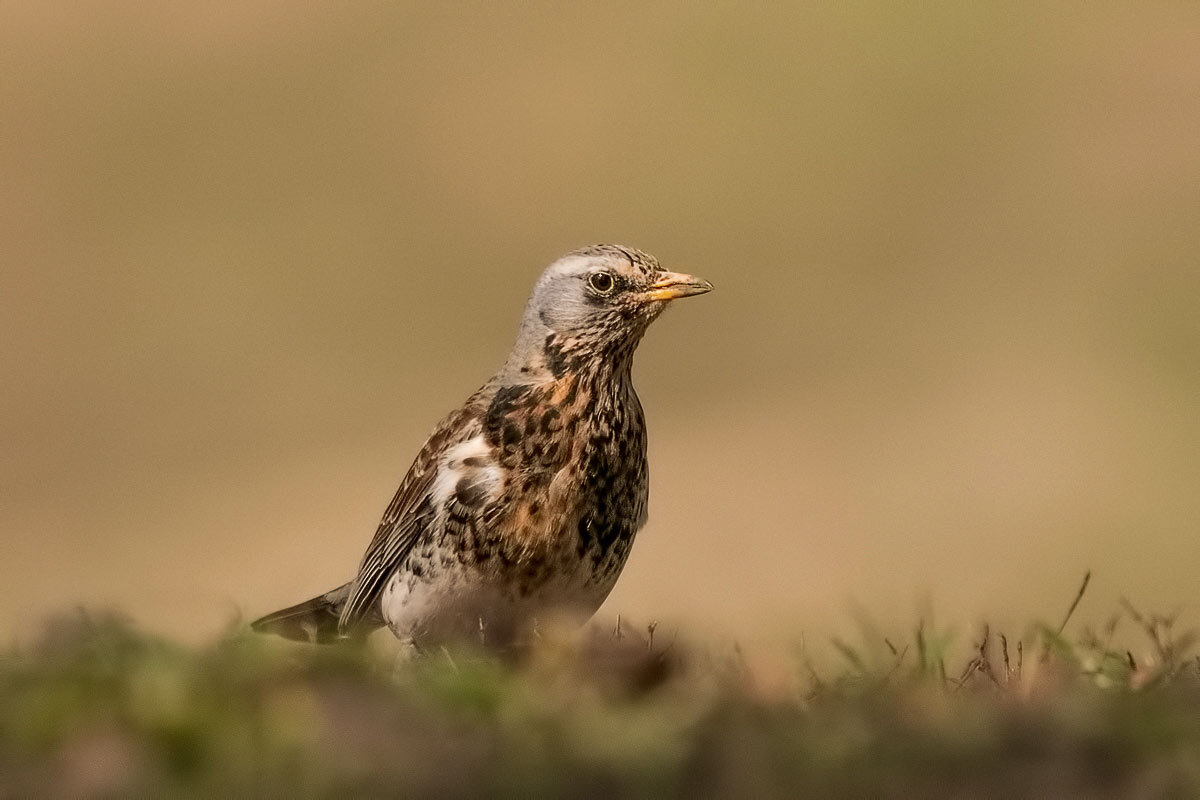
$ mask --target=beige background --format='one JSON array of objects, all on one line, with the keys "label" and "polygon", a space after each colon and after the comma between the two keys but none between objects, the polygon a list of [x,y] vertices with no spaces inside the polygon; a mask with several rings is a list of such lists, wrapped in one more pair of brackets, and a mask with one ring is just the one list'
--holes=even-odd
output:
[{"label": "beige background", "polygon": [[719,290],[674,310],[649,333],[635,369],[651,427],[652,517],[606,610],[761,638],[843,625],[855,601],[885,621],[912,620],[926,597],[944,619],[1059,617],[1085,568],[1097,571],[1083,614],[1102,619],[1122,592],[1146,606],[1194,612],[1200,551],[1200,7],[1181,3],[1060,6],[970,3],[899,12],[892,3],[791,5],[609,3],[590,11],[568,4],[299,4],[263,1],[227,3],[0,3],[0,583],[0,633],[21,636],[48,612],[78,603],[120,605],[150,627],[194,639],[347,579],[395,485],[433,423],[500,365],[535,274],[559,253],[594,240],[628,243],[712,280]]}]

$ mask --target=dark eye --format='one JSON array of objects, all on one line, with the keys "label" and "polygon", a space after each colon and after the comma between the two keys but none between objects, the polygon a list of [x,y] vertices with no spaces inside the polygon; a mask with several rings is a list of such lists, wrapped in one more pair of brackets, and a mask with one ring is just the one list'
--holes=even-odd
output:
[{"label": "dark eye", "polygon": [[595,272],[590,275],[588,279],[588,286],[599,295],[606,295],[612,292],[615,286],[615,282],[613,276],[606,272]]}]

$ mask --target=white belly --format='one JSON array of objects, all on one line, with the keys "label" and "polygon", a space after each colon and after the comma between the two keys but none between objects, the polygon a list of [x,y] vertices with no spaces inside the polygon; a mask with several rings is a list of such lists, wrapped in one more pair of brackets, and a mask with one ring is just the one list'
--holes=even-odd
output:
[{"label": "white belly", "polygon": [[594,614],[612,589],[619,571],[614,571],[610,579],[596,581],[582,569],[566,572],[539,587],[538,591],[524,594],[515,587],[490,585],[470,568],[455,564],[444,566],[428,579],[417,580],[403,570],[392,576],[381,595],[381,610],[385,621],[398,638],[419,643],[464,640],[489,646],[505,646],[522,641],[532,628],[542,623],[569,621],[580,625]]}]

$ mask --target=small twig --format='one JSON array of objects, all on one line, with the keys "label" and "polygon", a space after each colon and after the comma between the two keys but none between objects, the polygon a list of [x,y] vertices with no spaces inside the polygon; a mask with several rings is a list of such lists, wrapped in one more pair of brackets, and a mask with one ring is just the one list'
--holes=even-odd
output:
[{"label": "small twig", "polygon": [[883,679],[883,683],[887,683],[895,672],[899,669],[910,647],[906,644],[902,651],[898,653],[893,665]]},{"label": "small twig", "polygon": [[971,660],[961,677],[956,681],[955,692],[961,690],[963,686],[973,675],[980,667],[981,665],[980,659],[976,658]]},{"label": "small twig", "polygon": [[1114,614],[1105,627],[1105,638],[1102,647],[1100,666],[1102,667],[1106,660],[1112,656],[1111,645],[1117,628],[1123,615],[1119,612]]},{"label": "small twig", "polygon": [[613,634],[613,638],[618,639],[618,640],[623,638],[622,623],[622,619],[620,614],[618,614],[616,619],[615,628]]},{"label": "small twig", "polygon": [[1086,571],[1078,591],[1062,621],[1052,635],[1047,627],[1042,631],[1042,650],[1039,663],[1046,663],[1050,661],[1052,649],[1056,645],[1060,647],[1064,644],[1061,635],[1080,602],[1090,581],[1091,571]]},{"label": "small twig", "polygon": [[898,654],[897,648],[895,646],[888,637],[884,637],[884,641],[886,645],[889,649],[892,655],[895,656]]},{"label": "small twig", "polygon": [[1086,571],[1078,591],[1063,620],[1056,630],[1056,634],[1060,635],[1078,606],[1089,584],[1091,575],[1091,570]]},{"label": "small twig", "polygon": [[985,624],[984,629],[984,634],[979,646],[979,654],[980,668],[987,676],[997,688],[1003,688],[996,677],[990,661],[989,651],[990,637],[990,626]]},{"label": "small twig", "polygon": [[1120,602],[1135,623],[1141,627],[1151,641],[1162,664],[1168,668],[1172,667],[1173,655],[1169,644],[1163,642],[1159,632],[1158,620],[1154,618],[1148,619],[1137,610],[1127,598],[1121,597]]},{"label": "small twig", "polygon": [[1122,596],[1119,600],[1120,603],[1130,615],[1134,622],[1141,626],[1146,626],[1146,621],[1142,615],[1132,604],[1126,597]]},{"label": "small twig", "polygon": [[1018,640],[1017,645],[1017,677],[1018,681],[1021,680],[1023,673],[1023,640]]},{"label": "small twig", "polygon": [[1126,653],[1127,658],[1127,662],[1132,672],[1136,672],[1138,670],[1138,666],[1136,661],[1131,651],[1127,650]]},{"label": "small twig", "polygon": [[647,650],[652,650],[653,648],[654,637],[655,631],[658,625],[658,621],[652,621],[647,625],[648,639]]},{"label": "small twig", "polygon": [[861,674],[867,672],[865,664],[860,656],[854,648],[837,637],[832,637],[831,642],[836,650]]},{"label": "small twig", "polygon": [[1002,633],[1000,635],[1002,655],[1004,664],[1006,680],[1005,683],[1008,684],[1010,680],[1011,674],[1008,646],[1006,636]]}]

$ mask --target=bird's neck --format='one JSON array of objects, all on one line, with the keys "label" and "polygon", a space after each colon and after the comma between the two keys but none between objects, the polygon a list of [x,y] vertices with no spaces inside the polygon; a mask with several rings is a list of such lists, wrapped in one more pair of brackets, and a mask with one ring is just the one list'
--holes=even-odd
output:
[{"label": "bird's neck", "polygon": [[496,377],[499,383],[507,385],[558,381],[570,376],[587,383],[598,385],[608,382],[618,384],[631,380],[633,355],[641,337],[637,336],[613,342],[556,333],[540,326],[536,329],[524,327],[510,356]]}]

